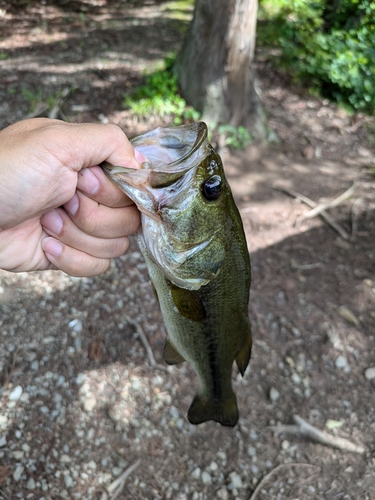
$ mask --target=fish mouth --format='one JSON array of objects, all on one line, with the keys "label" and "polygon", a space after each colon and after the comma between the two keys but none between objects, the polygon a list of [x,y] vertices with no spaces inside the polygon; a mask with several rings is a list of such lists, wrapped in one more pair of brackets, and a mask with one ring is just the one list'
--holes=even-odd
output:
[{"label": "fish mouth", "polygon": [[203,122],[196,123],[172,128],[158,128],[134,138],[130,141],[135,148],[145,155],[148,161],[143,162],[140,169],[136,169],[112,165],[104,161],[101,166],[108,177],[120,187],[135,203],[141,212],[154,219],[161,219],[158,210],[163,193],[162,189],[172,185],[177,182],[188,172],[196,168],[207,155],[210,147],[207,138],[207,125]]},{"label": "fish mouth", "polygon": [[208,135],[207,125],[203,122],[195,123],[172,128],[173,127],[166,128],[160,127],[136,137],[131,140],[132,145],[150,160],[141,165],[145,169],[150,169],[155,173],[174,173],[183,172],[195,165],[206,155],[208,147],[207,135]]}]

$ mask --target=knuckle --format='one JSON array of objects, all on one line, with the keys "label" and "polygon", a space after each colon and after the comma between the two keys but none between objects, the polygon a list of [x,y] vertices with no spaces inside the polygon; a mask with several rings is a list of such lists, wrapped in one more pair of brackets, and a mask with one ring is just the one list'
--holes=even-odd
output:
[{"label": "knuckle", "polygon": [[118,125],[111,123],[106,125],[108,130],[110,133],[112,137],[113,137],[120,142],[118,143],[123,143],[126,138],[126,136],[124,132]]},{"label": "knuckle", "polygon": [[129,239],[126,237],[122,238],[119,238],[115,240],[114,240],[111,252],[112,257],[118,257],[124,254],[127,250],[129,246]]},{"label": "knuckle", "polygon": [[72,276],[83,277],[90,277],[98,275],[104,273],[109,267],[110,263],[110,259],[100,258],[96,258],[89,255],[81,253],[75,261],[66,272]]},{"label": "knuckle", "polygon": [[95,212],[87,211],[86,213],[78,214],[80,215],[79,220],[76,221],[79,225],[82,230],[88,234],[91,235],[95,236],[98,232],[99,222],[97,215]]}]

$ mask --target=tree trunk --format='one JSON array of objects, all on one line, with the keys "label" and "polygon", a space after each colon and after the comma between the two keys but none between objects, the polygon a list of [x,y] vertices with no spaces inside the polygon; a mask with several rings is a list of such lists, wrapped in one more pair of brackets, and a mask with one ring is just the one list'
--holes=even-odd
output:
[{"label": "tree trunk", "polygon": [[256,30],[257,0],[196,0],[194,15],[186,38],[176,62],[176,67],[182,93],[187,102],[202,113],[202,118],[211,126],[222,124],[230,124],[236,127],[244,126],[255,135],[263,135],[264,121],[259,100],[254,88],[254,79],[253,62]]}]

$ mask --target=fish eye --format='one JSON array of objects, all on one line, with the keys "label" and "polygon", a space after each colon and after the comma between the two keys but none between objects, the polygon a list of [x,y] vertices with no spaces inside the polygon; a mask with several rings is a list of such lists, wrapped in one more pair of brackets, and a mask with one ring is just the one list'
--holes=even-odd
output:
[{"label": "fish eye", "polygon": [[213,201],[218,199],[221,193],[221,177],[217,175],[214,175],[203,183],[201,187],[201,191],[204,197],[205,198],[209,201]]}]

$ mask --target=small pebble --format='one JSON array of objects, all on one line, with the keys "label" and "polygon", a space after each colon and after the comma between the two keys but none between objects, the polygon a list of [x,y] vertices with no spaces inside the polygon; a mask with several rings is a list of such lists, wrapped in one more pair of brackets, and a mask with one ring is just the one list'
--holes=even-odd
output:
[{"label": "small pebble", "polygon": [[11,401],[18,401],[20,398],[22,394],[23,390],[21,386],[19,385],[15,387],[10,394],[8,400]]},{"label": "small pebble", "polygon": [[371,380],[375,379],[375,367],[371,367],[367,369],[366,369],[365,373],[365,377],[367,380]]},{"label": "small pebble", "polygon": [[14,481],[18,481],[20,480],[24,470],[24,466],[20,465],[18,465],[15,470],[13,474],[13,477]]},{"label": "small pebble", "polygon": [[251,471],[254,475],[258,474],[259,470],[257,466],[254,464],[252,464],[250,468]]},{"label": "small pebble", "polygon": [[229,496],[228,491],[226,489],[222,488],[216,492],[216,497],[220,500],[228,500]]},{"label": "small pebble", "polygon": [[64,477],[64,483],[66,488],[69,488],[73,486],[73,481],[72,477],[68,474],[65,474]]},{"label": "small pebble", "polygon": [[131,379],[131,386],[134,391],[139,391],[141,390],[143,385],[140,379],[135,377]]},{"label": "small pebble", "polygon": [[210,485],[212,482],[212,478],[210,474],[206,471],[203,471],[201,475],[201,479],[204,485]]},{"label": "small pebble", "polygon": [[36,485],[35,481],[33,477],[30,477],[28,480],[26,485],[27,489],[32,490],[34,490],[36,486]]},{"label": "small pebble", "polygon": [[249,446],[247,452],[250,457],[252,457],[256,456],[256,450],[253,446]]},{"label": "small pebble", "polygon": [[120,475],[123,471],[124,469],[121,467],[113,467],[112,471],[112,475],[115,477],[121,476]]},{"label": "small pebble", "polygon": [[201,474],[201,470],[198,466],[192,473],[192,475],[191,473],[192,478],[196,479],[200,478]]},{"label": "small pebble", "polygon": [[279,400],[280,396],[280,394],[278,390],[276,388],[272,387],[270,388],[269,397],[270,399],[273,403]]},{"label": "small pebble", "polygon": [[90,397],[85,398],[83,405],[85,411],[89,413],[90,412],[93,410],[96,405],[97,402],[94,396],[92,395],[88,396]]},{"label": "small pebble", "polygon": [[214,472],[218,470],[218,468],[219,468],[217,463],[213,461],[212,461],[209,467],[212,472]]},{"label": "small pebble", "polygon": [[82,331],[83,327],[82,321],[79,319],[75,319],[70,322],[69,322],[68,326],[76,332],[79,333]]},{"label": "small pebble", "polygon": [[283,440],[281,444],[282,449],[284,450],[288,450],[290,448],[290,444],[289,441],[285,440]]},{"label": "small pebble", "polygon": [[35,360],[31,363],[30,368],[33,371],[37,371],[39,368],[39,361],[37,360]]},{"label": "small pebble", "polygon": [[169,412],[172,418],[176,419],[176,421],[179,417],[179,413],[176,407],[175,406],[171,406],[169,410]]},{"label": "small pebble", "polygon": [[291,378],[293,382],[297,385],[301,383],[301,377],[297,374],[299,373],[293,372]]},{"label": "small pebble", "polygon": [[229,475],[231,481],[228,487],[230,490],[239,489],[243,487],[241,476],[235,472],[231,472]]},{"label": "small pebble", "polygon": [[346,372],[350,372],[350,368],[347,360],[344,356],[340,355],[341,356],[338,356],[335,362],[336,367],[345,371]]},{"label": "small pebble", "polygon": [[43,338],[43,343],[45,344],[49,344],[55,342],[55,337],[51,336],[48,336]]}]

